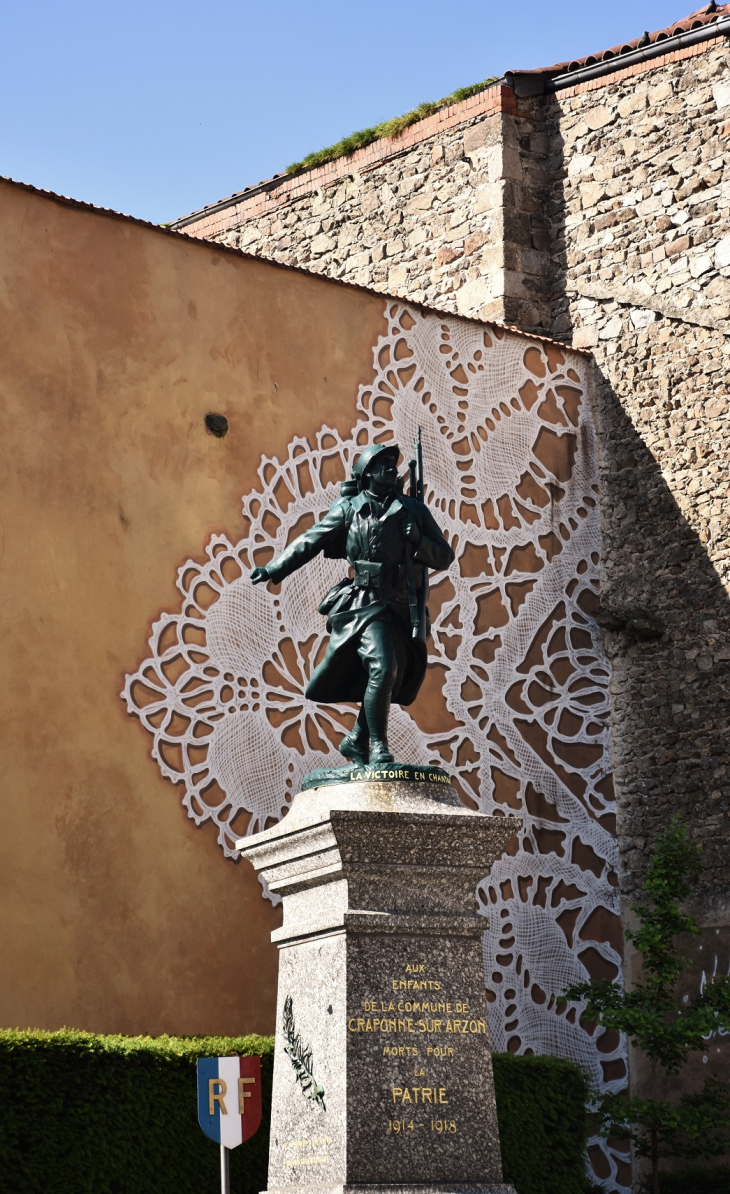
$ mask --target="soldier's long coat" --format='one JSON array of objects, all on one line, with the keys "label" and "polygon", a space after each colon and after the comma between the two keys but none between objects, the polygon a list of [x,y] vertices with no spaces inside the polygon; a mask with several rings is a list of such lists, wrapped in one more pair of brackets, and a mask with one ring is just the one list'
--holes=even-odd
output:
[{"label": "soldier's long coat", "polygon": [[[423,566],[439,571],[449,567],[455,556],[425,504],[399,493],[393,494],[380,517],[366,492],[352,498],[342,497],[335,501],[324,518],[290,544],[279,557],[265,567],[276,584],[322,552],[329,558],[349,560],[356,575],[339,583],[323,601],[319,611],[327,614],[331,635],[323,662],[315,669],[305,692],[310,699],[327,703],[362,701],[368,677],[356,651],[364,628],[375,620],[389,622],[399,640],[397,653],[406,663],[399,671],[392,700],[406,706],[414,701],[426,671],[426,645],[422,638],[412,638],[408,585],[408,570],[419,589],[423,584]],[[422,538],[414,551],[402,531],[405,521],[417,522]],[[363,565],[370,565],[371,578]]]}]

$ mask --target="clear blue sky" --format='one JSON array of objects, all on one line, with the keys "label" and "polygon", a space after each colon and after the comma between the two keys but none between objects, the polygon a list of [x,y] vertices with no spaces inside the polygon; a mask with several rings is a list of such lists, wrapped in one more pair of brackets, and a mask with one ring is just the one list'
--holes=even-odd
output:
[{"label": "clear blue sky", "polygon": [[600,0],[399,0],[353,3],[349,0],[199,0],[62,0],[5,0],[0,51],[0,174],[155,221],[167,221],[280,171],[291,162],[350,133],[507,69],[537,67],[595,51],[680,19],[698,4],[693,0]]}]

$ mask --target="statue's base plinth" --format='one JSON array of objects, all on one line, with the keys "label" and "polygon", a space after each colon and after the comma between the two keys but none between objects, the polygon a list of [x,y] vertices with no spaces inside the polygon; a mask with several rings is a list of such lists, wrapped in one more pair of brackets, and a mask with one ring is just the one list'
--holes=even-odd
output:
[{"label": "statue's base plinth", "polygon": [[437,766],[395,762],[381,765],[351,764],[337,768],[326,768],[314,770],[304,777],[301,790],[305,791],[324,786],[354,782],[359,783],[395,783],[402,782],[451,785],[451,777],[446,772]]},{"label": "statue's base plinth", "polygon": [[447,778],[431,782],[398,776],[395,764],[375,780],[321,784],[296,796],[288,814],[274,827],[236,844],[283,900],[283,925],[271,935],[280,949],[268,1194],[510,1194],[512,1188],[503,1184],[483,971],[482,938],[487,922],[476,913],[474,890],[521,825],[516,818],[483,816],[465,809]]},{"label": "statue's base plinth", "polygon": [[[373,1185],[351,1184],[328,1186],[296,1186],[297,1194],[516,1194],[513,1186],[504,1183],[490,1184],[474,1184],[443,1183],[439,1184],[383,1184]],[[293,1186],[272,1187],[261,1194],[292,1194]]]}]

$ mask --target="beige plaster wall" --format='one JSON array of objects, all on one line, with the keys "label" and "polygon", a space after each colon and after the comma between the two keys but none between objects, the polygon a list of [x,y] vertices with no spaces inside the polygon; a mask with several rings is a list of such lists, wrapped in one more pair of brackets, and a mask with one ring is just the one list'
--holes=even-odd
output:
[{"label": "beige plaster wall", "polygon": [[[226,861],[210,827],[197,829],[188,819],[174,790],[149,759],[149,738],[119,700],[125,670],[140,657],[141,630],[178,599],[175,568],[200,550],[213,532],[240,535],[240,495],[254,484],[261,452],[284,452],[290,439],[327,423],[346,432],[352,424],[357,389],[372,373],[372,346],[384,327],[382,299],[70,205],[3,182],[0,186],[0,406],[2,426],[0,605],[3,669],[0,698],[2,737],[2,809],[0,909],[0,1024],[129,1033],[272,1031],[277,958],[268,938],[280,915],[264,900],[249,864]],[[210,410],[227,415],[231,430],[223,440],[206,433],[203,420]]]},{"label": "beige plaster wall", "polygon": [[[143,698],[131,719],[120,696],[126,673],[163,664],[161,643],[146,647],[152,623],[184,605],[175,581],[178,566],[205,558],[211,535],[228,536],[231,558],[280,548],[303,514],[326,507],[325,488],[368,439],[395,439],[405,450],[422,426],[432,507],[458,556],[447,577],[433,578],[431,669],[412,716],[393,710],[398,757],[442,760],[472,808],[524,818],[523,832],[478,892],[490,926],[485,957],[492,1037],[499,1048],[560,1052],[584,1063],[597,1082],[626,1073],[620,1041],[595,1041],[547,998],[564,976],[615,975],[620,967],[605,662],[595,621],[599,535],[595,444],[585,356],[550,343],[372,294],[6,185],[0,185],[0,378],[7,459],[0,509],[7,535],[0,573],[7,680],[3,692],[4,780],[0,946],[10,980],[0,989],[0,1023],[129,1032],[235,1032],[272,1029],[276,960],[268,936],[277,919],[247,865],[226,862],[212,823],[197,829],[149,753],[157,727]],[[241,670],[265,689],[287,689],[293,724],[324,723],[325,709],[302,714],[294,654],[310,662],[321,623],[312,611],[341,571],[321,561],[280,589],[286,636],[266,636],[266,610],[280,598],[221,570],[219,593],[197,628],[213,664],[220,646],[216,618],[227,618],[237,650],[266,643],[271,656]],[[321,752],[306,766],[267,696],[256,719],[220,690],[222,732],[206,761],[212,775],[253,773],[252,727],[266,730],[268,783],[281,781],[282,806],[290,771],[326,762]],[[231,431],[221,441],[205,433],[204,414],[212,409],[228,416]],[[303,474],[289,456],[304,435],[310,444]],[[277,482],[286,473],[291,505]],[[252,521],[240,518],[243,495]]]}]

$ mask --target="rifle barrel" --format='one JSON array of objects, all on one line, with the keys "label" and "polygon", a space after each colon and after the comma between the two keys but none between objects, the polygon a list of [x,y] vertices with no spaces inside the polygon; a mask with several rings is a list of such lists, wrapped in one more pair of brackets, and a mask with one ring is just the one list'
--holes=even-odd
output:
[{"label": "rifle barrel", "polygon": [[[412,617],[414,638],[420,638],[425,644],[427,636],[427,617],[426,604],[429,588],[428,568],[424,565],[422,572],[423,579],[418,594],[416,615]],[[419,425],[415,448],[416,462],[416,499],[423,504],[425,496],[424,487],[422,441],[421,429]]]},{"label": "rifle barrel", "polygon": [[421,429],[419,425],[416,443],[417,485],[416,492],[417,500],[424,502],[423,460]]}]

